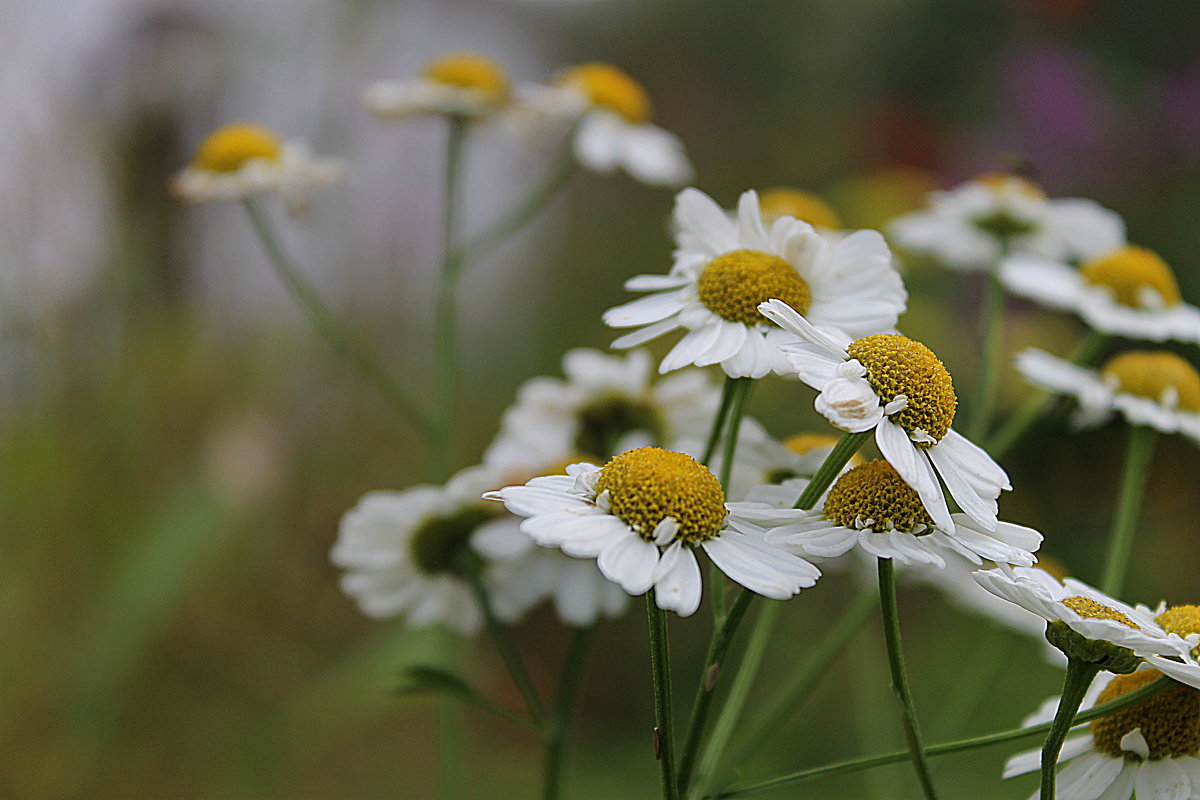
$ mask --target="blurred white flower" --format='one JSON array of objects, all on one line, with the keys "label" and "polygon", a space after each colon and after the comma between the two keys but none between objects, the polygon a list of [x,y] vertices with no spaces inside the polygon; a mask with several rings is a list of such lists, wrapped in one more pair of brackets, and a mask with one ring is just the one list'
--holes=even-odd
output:
[{"label": "blurred white flower", "polygon": [[503,69],[492,60],[478,54],[457,52],[445,54],[429,62],[419,76],[411,79],[378,81],[368,86],[363,95],[363,102],[369,110],[383,118],[399,118],[418,115],[443,114],[471,118],[486,118],[503,108],[510,98],[509,80]]}]

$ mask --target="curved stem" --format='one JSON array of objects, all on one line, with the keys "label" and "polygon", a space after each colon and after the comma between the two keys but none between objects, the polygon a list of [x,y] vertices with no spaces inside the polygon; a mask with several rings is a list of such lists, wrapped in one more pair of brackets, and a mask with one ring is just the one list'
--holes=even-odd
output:
[{"label": "curved stem", "polygon": [[360,373],[373,382],[398,411],[423,433],[431,436],[434,425],[400,387],[379,368],[365,347],[353,337],[335,313],[323,302],[318,293],[289,259],[266,216],[253,199],[247,198],[242,202],[255,231],[268,257],[268,261],[293,298],[309,318],[312,324],[334,349],[347,358]]},{"label": "curved stem", "polygon": [[460,169],[468,122],[461,118],[450,116],[445,159],[442,256],[435,310],[434,350],[435,358],[434,412],[435,416],[432,461],[432,472],[436,480],[444,480],[448,475],[453,461],[451,432],[456,409],[459,361],[457,300],[459,279],[464,255],[454,249]]},{"label": "curved stem", "polygon": [[673,744],[672,693],[670,669],[670,659],[666,612],[657,606],[654,589],[646,594],[655,707],[655,756],[660,765],[662,799],[667,800],[678,800]]},{"label": "curved stem", "polygon": [[891,559],[878,558],[878,572],[883,626],[892,680],[892,688],[901,710],[905,734],[914,768],[927,800],[937,800],[922,744],[914,707],[909,689],[901,645],[898,612],[896,602],[894,564]]},{"label": "curved stem", "polygon": [[1073,658],[1069,658],[1064,681],[1063,691],[1055,717],[1042,749],[1041,756],[1041,787],[1040,800],[1053,800],[1055,796],[1057,761],[1064,741],[1074,723],[1076,713],[1092,681],[1100,670],[1098,666]]},{"label": "curved stem", "polygon": [[[1004,288],[999,276],[999,260],[989,274],[986,293],[981,349],[980,376],[978,384],[975,405],[971,413],[968,436],[975,441],[981,441],[989,429],[996,397],[1000,367],[1003,357],[1003,329],[1005,302]],[[1003,251],[999,259],[1004,258]]]},{"label": "curved stem", "polygon": [[727,376],[723,384],[721,400],[716,414],[714,417],[703,455],[700,461],[706,465],[710,464],[718,446],[732,400],[736,390],[738,379]]},{"label": "curved stem", "polygon": [[842,469],[873,434],[873,430],[856,433],[846,433],[826,458],[796,502],[795,508],[807,510],[813,508],[818,500],[841,473]]},{"label": "curved stem", "polygon": [[545,727],[546,752],[543,789],[543,800],[556,800],[560,797],[566,728],[577,697],[587,653],[594,638],[595,625],[577,628],[573,633],[561,674],[555,711],[551,719]]},{"label": "curved stem", "polygon": [[1156,439],[1156,430],[1148,426],[1132,426],[1129,432],[1129,440],[1123,472],[1121,488],[1110,539],[1107,559],[1101,590],[1112,596],[1117,596],[1121,593],[1129,563],[1150,462],[1152,458]]},{"label": "curved stem", "polygon": [[[749,378],[732,379],[728,407],[727,420],[724,426],[725,437],[719,479],[727,498],[729,491],[741,424],[755,381]],[[710,564],[710,587],[714,629],[723,623],[727,612],[726,603],[726,575],[714,564]]]},{"label": "curved stem", "polygon": [[[710,796],[715,799],[750,796],[783,786],[819,777],[850,773],[904,762],[909,759],[909,751],[905,750],[814,767],[737,789],[726,791]],[[1039,725],[994,733],[951,742],[928,746],[925,750],[927,757],[935,757],[1043,735],[1049,732],[1054,723],[1044,723]],[[1165,676],[1161,676],[1148,684],[1125,695],[1077,714],[1073,723],[1077,725],[1116,713],[1153,697],[1178,684]]]},{"label": "curved stem", "polygon": [[488,631],[514,683],[521,694],[526,706],[535,722],[541,729],[545,728],[547,717],[545,708],[538,694],[518,649],[512,638],[510,628],[496,617],[477,569],[468,569],[464,571],[483,613]]}]

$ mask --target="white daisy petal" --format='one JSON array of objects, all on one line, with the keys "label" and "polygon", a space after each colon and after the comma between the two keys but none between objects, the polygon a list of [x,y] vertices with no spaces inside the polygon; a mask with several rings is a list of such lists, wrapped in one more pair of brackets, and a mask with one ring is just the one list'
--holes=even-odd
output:
[{"label": "white daisy petal", "polygon": [[701,579],[699,567],[694,554],[690,547],[685,547],[681,541],[677,541],[663,553],[660,562],[654,572],[655,601],[659,608],[674,611],[682,617],[689,616],[695,612],[699,605],[701,597]]},{"label": "white daisy petal", "polygon": [[904,429],[885,418],[876,428],[876,443],[884,457],[919,495],[925,508],[940,529],[953,529],[953,523],[941,488],[925,454],[913,445]]},{"label": "white daisy petal", "polygon": [[1135,795],[1140,800],[1189,800],[1192,794],[1192,783],[1186,771],[1172,758],[1164,758],[1156,761],[1147,760],[1142,763],[1135,780]]},{"label": "white daisy petal", "polygon": [[643,595],[653,584],[653,575],[659,561],[659,550],[653,543],[644,540],[634,532],[628,530],[628,534],[614,539],[597,556],[597,566],[606,578],[618,584],[629,593],[633,595]]}]

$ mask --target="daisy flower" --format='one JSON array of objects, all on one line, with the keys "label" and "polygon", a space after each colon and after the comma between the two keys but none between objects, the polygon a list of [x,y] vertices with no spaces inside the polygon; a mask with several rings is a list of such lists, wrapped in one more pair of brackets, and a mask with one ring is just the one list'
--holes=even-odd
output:
[{"label": "daisy flower", "polygon": [[1016,366],[1028,382],[1041,388],[1075,397],[1080,405],[1071,422],[1078,428],[1088,428],[1103,424],[1117,411],[1132,425],[1152,427],[1164,433],[1180,433],[1200,444],[1200,373],[1189,363],[1174,353],[1163,351],[1126,351],[1114,357],[1097,371],[1078,366],[1035,348],[1030,348],[1016,355]]},{"label": "daisy flower", "polygon": [[[376,619],[403,615],[410,626],[419,627],[440,623],[462,634],[477,632],[484,617],[463,570],[464,561],[483,554],[474,546],[478,536],[487,535],[489,527],[513,524],[496,506],[481,501],[481,493],[497,484],[494,474],[478,467],[459,471],[445,486],[419,485],[399,492],[379,491],[367,494],[341,520],[338,536],[330,555],[332,563],[346,571],[341,580],[342,590],[356,601],[363,613]],[[484,561],[482,579],[489,594],[507,599],[519,597],[520,592],[499,582],[490,563]],[[496,604],[496,614],[506,621],[515,621],[529,606],[503,600]]]},{"label": "daisy flower", "polygon": [[1048,199],[1039,186],[1021,176],[999,173],[986,175],[949,190],[934,192],[926,209],[903,215],[892,222],[888,229],[889,240],[898,248],[911,253],[930,256],[949,268],[964,271],[989,271],[1004,253],[1033,254],[1060,261],[1071,261],[1120,246],[1125,240],[1124,223],[1118,215],[1089,200],[1077,198]]},{"label": "daisy flower", "polygon": [[539,545],[557,547],[578,558],[596,558],[600,573],[633,596],[654,589],[658,606],[687,617],[697,609],[701,596],[701,574],[694,550],[700,548],[730,578],[749,589],[772,599],[786,599],[814,584],[821,574],[810,562],[766,544],[761,529],[742,520],[728,509],[719,481],[706,467],[684,454],[647,446],[617,455],[602,468],[585,462],[569,466],[566,475],[538,477],[521,486],[510,486],[485,496],[503,501],[511,512],[527,518],[521,526]]},{"label": "daisy flower", "polygon": [[837,428],[850,432],[874,431],[879,451],[919,496],[937,528],[944,531],[955,529],[938,476],[945,482],[951,496],[974,523],[989,531],[996,530],[997,499],[1001,491],[1011,489],[1006,473],[983,451],[951,428],[957,403],[951,376],[937,357],[922,344],[898,334],[875,334],[852,340],[835,328],[819,330],[782,300],[772,300],[760,305],[762,313],[802,341],[783,346],[787,359],[802,381],[819,391],[814,407]]},{"label": "daisy flower", "polygon": [[[986,560],[1031,566],[1036,560],[1032,553],[1040,546],[1041,534],[1029,528],[1000,521],[989,531],[965,514],[952,515],[949,526],[935,523],[918,494],[886,460],[873,460],[853,468],[841,475],[828,491],[819,509],[803,510],[762,503],[732,504],[731,509],[747,520],[766,529],[767,542],[806,556],[836,558],[857,547],[878,558],[891,559],[900,564],[945,568],[947,554],[955,553],[978,565]],[[808,482],[796,479],[782,485],[794,494],[793,503]]]},{"label": "daisy flower", "polygon": [[482,118],[493,114],[508,102],[510,95],[509,81],[503,69],[489,58],[473,53],[447,53],[429,62],[419,77],[403,81],[389,80],[372,83],[363,94],[363,101],[367,108],[380,117],[397,118],[419,115],[444,114],[466,118]]},{"label": "daisy flower", "polygon": [[183,200],[194,202],[242,199],[261,194],[280,194],[291,207],[302,207],[304,189],[337,183],[344,177],[339,161],[314,158],[302,144],[292,141],[285,142],[268,129],[256,125],[239,123],[225,126],[211,133],[199,147],[190,165],[175,176],[172,183],[172,191]]},{"label": "daisy flower", "polygon": [[[1195,605],[1172,606],[1160,611],[1155,619],[1163,630],[1182,637],[1195,646],[1187,653],[1171,658],[1154,655],[1146,657],[1147,663],[1175,680],[1188,685],[1196,689],[1200,689],[1200,606]],[[1200,781],[1195,788],[1200,791]]]},{"label": "daisy flower", "polygon": [[1001,269],[1001,277],[1006,287],[1013,292],[1051,307],[1076,313],[1093,329],[1108,334],[1155,341],[1175,340],[1200,344],[1200,309],[1183,302],[1177,282],[1171,269],[1161,257],[1146,249],[1127,244],[1087,260],[1077,268],[1053,260],[1031,255],[1020,255],[1004,260]]},{"label": "daisy flower", "polygon": [[592,349],[573,349],[562,358],[565,380],[541,376],[527,381],[519,388],[517,402],[504,413],[500,432],[485,454],[484,462],[500,469],[537,474],[549,465],[564,465],[573,461],[601,461],[631,448],[649,445],[670,445],[682,437],[705,437],[720,401],[720,391],[701,370],[689,371],[652,383],[650,357],[641,349],[624,356],[611,356]]},{"label": "daisy flower", "polygon": [[669,275],[638,275],[625,283],[627,290],[654,292],[648,296],[606,311],[604,321],[613,328],[639,327],[612,343],[615,348],[633,347],[681,327],[688,331],[658,366],[663,373],[687,366],[720,364],[728,376],[760,378],[773,371],[780,374],[788,373],[788,363],[777,346],[790,338],[763,318],[758,309],[761,302],[778,297],[816,324],[837,326],[856,335],[893,328],[908,298],[880,233],[860,230],[833,244],[816,234],[812,226],[789,217],[778,218],[768,231],[763,223],[757,194],[750,190],[741,196],[734,220],[715,201],[696,189],[686,189],[677,196],[674,211],[677,247]]},{"label": "daisy flower", "polygon": [[[1043,570],[1013,568],[1002,567],[974,572],[974,579],[986,590],[1039,616],[1048,623],[1047,638],[1069,655],[1095,662],[1091,654],[1107,660],[1117,658],[1126,664],[1128,656],[1137,656],[1134,662],[1150,655],[1185,655],[1191,647],[1186,639],[1161,627],[1155,617],[1165,609],[1155,611],[1143,606],[1129,606],[1075,579],[1067,578],[1060,581]],[[1080,653],[1080,647],[1087,649],[1090,653]]]},{"label": "daisy flower", "polygon": [[[1195,800],[1200,797],[1200,690],[1180,684],[1124,710],[1074,728],[1075,734],[1065,741],[1058,762],[1066,764],[1056,778],[1056,796],[1062,800],[1148,800],[1152,799]],[[1148,684],[1160,675],[1156,670],[1145,670],[1122,675],[1099,674],[1084,698],[1081,711],[1114,700]],[[1010,758],[1003,771],[1005,779],[1040,769],[1041,750],[1032,750]],[[1053,698],[1022,722],[1026,728],[1054,720],[1059,698]],[[1030,800],[1036,800],[1040,793],[1035,791]]]}]

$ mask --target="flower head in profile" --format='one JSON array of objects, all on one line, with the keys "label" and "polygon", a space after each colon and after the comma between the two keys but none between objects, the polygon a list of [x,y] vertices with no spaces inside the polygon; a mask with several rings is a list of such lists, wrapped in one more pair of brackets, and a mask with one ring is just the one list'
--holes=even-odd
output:
[{"label": "flower head in profile", "polygon": [[1077,267],[1034,255],[1017,255],[1003,261],[1001,278],[1009,290],[1051,307],[1076,313],[1092,328],[1103,333],[1153,341],[1171,340],[1200,343],[1200,309],[1183,301],[1174,273],[1162,258],[1150,250],[1130,245],[1124,245],[1085,260]]},{"label": "flower head in profile", "polygon": [[[1029,565],[1037,561],[1032,552],[1039,548],[1043,536],[1030,528],[999,521],[989,531],[965,514],[953,514],[949,526],[936,523],[913,488],[904,481],[889,462],[875,459],[843,472],[814,510],[803,510],[771,504],[752,503],[734,504],[732,509],[750,521],[767,529],[766,541],[806,556],[836,558],[856,548],[878,558],[891,559],[900,564],[945,568],[947,558],[964,557],[979,566],[984,560]],[[791,491],[793,505],[808,482],[800,479],[785,482],[782,487]]]},{"label": "flower head in profile", "polygon": [[1032,254],[1060,261],[1071,262],[1121,245],[1124,241],[1124,223],[1118,215],[1089,200],[1077,198],[1048,199],[1040,187],[1026,178],[1014,174],[994,173],[967,182],[947,191],[934,192],[926,209],[909,213],[895,219],[888,228],[889,240],[902,251],[932,257],[947,268],[965,271],[986,271],[992,269],[1003,254]]},{"label": "flower head in profile", "polygon": [[[520,587],[505,586],[493,566],[503,559],[484,559],[476,544],[493,526],[512,527],[511,519],[498,508],[479,499],[482,492],[496,485],[496,475],[477,466],[459,472],[444,486],[420,485],[399,492],[381,491],[368,493],[341,520],[338,537],[330,553],[331,562],[347,571],[340,580],[343,591],[354,599],[365,614],[374,618],[405,617],[408,624],[418,628],[440,623],[462,634],[478,631],[483,614],[468,582],[466,570],[480,568],[482,582],[491,597],[513,598],[520,595]],[[529,604],[492,600],[497,614],[512,622],[527,610]],[[505,557],[521,555],[513,551]]]},{"label": "flower head in profile", "polygon": [[1200,444],[1200,372],[1182,357],[1167,351],[1125,351],[1112,358],[1098,370],[1081,367],[1034,348],[1030,348],[1016,355],[1016,364],[1023,376],[1035,386],[1076,397],[1079,407],[1071,420],[1076,427],[1087,428],[1102,424],[1119,412],[1131,426],[1148,426],[1165,433],[1180,433]]},{"label": "flower head in profile", "polygon": [[633,347],[680,328],[687,332],[660,364],[660,373],[690,365],[703,366],[719,364],[730,377],[763,377],[773,371],[784,375],[790,368],[778,346],[790,338],[760,314],[759,303],[778,297],[816,324],[834,325],[858,335],[893,328],[908,298],[881,235],[872,231],[858,231],[833,244],[817,234],[809,224],[783,216],[766,229],[756,192],[743,193],[734,219],[709,197],[696,189],[686,189],[677,196],[674,213],[677,247],[671,272],[666,275],[641,275],[626,281],[626,289],[653,294],[606,311],[603,321],[615,328],[639,328],[612,343],[617,348]]},{"label": "flower head in profile", "polygon": [[622,452],[603,467],[582,463],[569,466],[566,474],[536,478],[521,486],[512,486],[486,494],[489,499],[502,500],[510,511],[526,518],[521,528],[542,546],[558,547],[576,558],[595,558],[600,572],[631,595],[640,595],[653,588],[658,606],[687,617],[697,609],[701,596],[701,575],[695,552],[699,548],[730,578],[753,591],[775,599],[785,599],[814,584],[821,574],[810,562],[764,543],[762,530],[729,512],[720,484],[708,469],[683,453],[649,447]]},{"label": "flower head in profile", "polygon": [[494,114],[506,105],[510,97],[509,80],[504,70],[492,60],[479,54],[455,52],[442,55],[429,62],[418,77],[406,80],[379,81],[369,85],[363,95],[363,101],[369,110],[382,118],[400,118],[412,116],[442,114],[464,118],[481,119]]},{"label": "flower head in profile", "polygon": [[691,179],[693,170],[678,137],[651,123],[652,105],[647,90],[627,73],[608,63],[590,62],[561,70],[551,86],[524,86],[518,106],[514,111],[514,125],[519,129],[561,129],[570,126],[574,156],[585,168],[607,174],[620,168],[644,184],[677,188]]},{"label": "flower head in profile", "polygon": [[172,183],[172,191],[183,200],[194,202],[243,199],[257,195],[278,194],[293,208],[303,208],[304,190],[339,182],[343,177],[343,170],[338,160],[314,158],[302,144],[292,141],[283,141],[271,131],[258,125],[239,123],[222,127],[211,133],[199,147],[190,165],[175,176]]},{"label": "flower head in profile", "polygon": [[792,368],[802,381],[819,391],[814,407],[837,428],[850,432],[875,431],[875,440],[883,455],[903,481],[915,490],[935,527],[945,532],[954,528],[939,476],[964,513],[976,524],[988,531],[996,530],[997,499],[1001,491],[1011,488],[1006,474],[984,451],[951,429],[958,403],[950,374],[939,359],[925,345],[898,334],[873,334],[853,340],[834,328],[820,330],[784,302],[774,299],[761,305],[762,313],[800,340],[782,346]]}]

